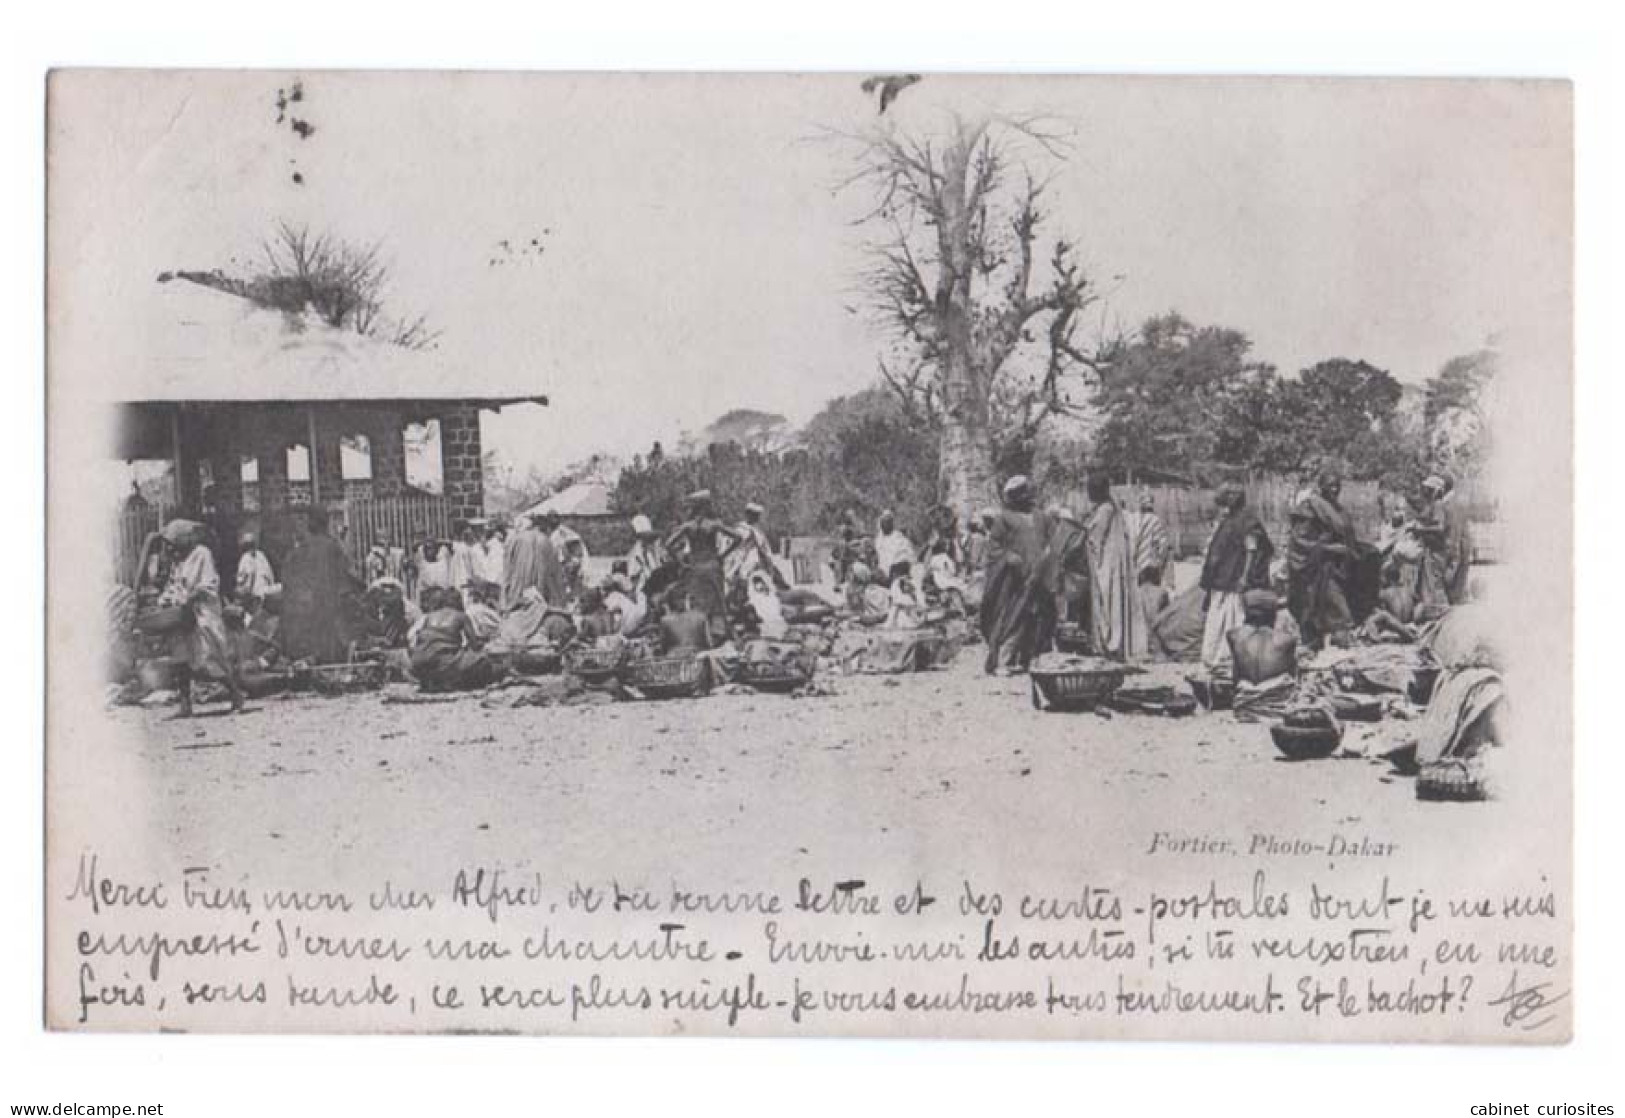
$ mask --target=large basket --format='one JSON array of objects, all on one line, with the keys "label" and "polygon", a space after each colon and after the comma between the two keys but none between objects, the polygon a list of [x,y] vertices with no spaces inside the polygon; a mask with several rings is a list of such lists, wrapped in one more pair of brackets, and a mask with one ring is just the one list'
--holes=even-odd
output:
[{"label": "large basket", "polygon": [[1036,709],[1060,712],[1090,711],[1121,687],[1127,674],[1124,668],[1116,668],[1044,670],[1034,669],[1030,671],[1033,704]]},{"label": "large basket", "polygon": [[697,656],[638,660],[628,665],[623,676],[625,684],[650,699],[664,699],[690,697],[702,694],[709,689],[710,677],[706,660]]},{"label": "large basket", "polygon": [[137,631],[146,635],[165,635],[187,631],[195,625],[195,616],[190,606],[184,604],[145,610],[136,615],[134,625]]},{"label": "large basket", "polygon": [[566,671],[587,683],[607,683],[615,677],[625,661],[626,651],[624,647],[604,648],[587,647],[570,650],[564,654],[563,661]]}]

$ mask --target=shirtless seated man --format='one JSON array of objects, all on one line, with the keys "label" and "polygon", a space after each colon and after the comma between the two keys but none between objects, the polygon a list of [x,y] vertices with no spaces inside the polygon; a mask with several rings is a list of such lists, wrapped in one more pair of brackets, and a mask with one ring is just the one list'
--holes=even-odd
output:
[{"label": "shirtless seated man", "polygon": [[674,603],[675,608],[661,619],[661,640],[663,651],[668,654],[700,653],[709,650],[711,646],[708,616],[701,610],[693,608],[686,594]]},{"label": "shirtless seated man", "polygon": [[1269,590],[1252,590],[1243,595],[1244,623],[1228,632],[1226,637],[1233,659],[1235,681],[1259,685],[1296,671],[1297,636],[1276,629],[1277,596]]}]

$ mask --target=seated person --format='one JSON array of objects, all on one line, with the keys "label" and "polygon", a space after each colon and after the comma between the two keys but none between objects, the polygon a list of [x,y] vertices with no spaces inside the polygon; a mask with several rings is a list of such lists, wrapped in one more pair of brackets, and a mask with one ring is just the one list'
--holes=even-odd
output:
[{"label": "seated person", "polygon": [[286,677],[279,669],[282,665],[282,655],[277,640],[279,621],[280,596],[273,595],[257,600],[257,608],[249,615],[231,626],[233,650],[237,662],[239,681],[245,693],[251,697],[260,697],[277,692],[286,686]]},{"label": "seated person", "polygon": [[368,588],[364,597],[365,633],[386,648],[400,648],[406,645],[409,631],[421,615],[417,606],[406,598],[404,586],[397,580],[386,576],[375,580]]},{"label": "seated person", "polygon": [[482,643],[491,641],[497,634],[501,626],[501,615],[497,607],[501,597],[501,586],[486,580],[474,580],[464,591],[465,614]]},{"label": "seated person", "polygon": [[915,589],[912,575],[900,574],[893,582],[889,597],[889,610],[885,627],[893,629],[914,629],[923,625],[924,606]]},{"label": "seated person", "polygon": [[642,626],[648,614],[648,602],[643,592],[634,587],[625,569],[625,561],[617,561],[613,572],[605,587],[604,601],[605,607],[618,617],[621,636],[631,636]]},{"label": "seated person", "polygon": [[816,591],[805,587],[793,587],[778,591],[778,598],[788,623],[793,624],[822,622],[833,615],[835,611],[829,602]]},{"label": "seated person", "polygon": [[1243,595],[1244,624],[1230,630],[1226,636],[1233,660],[1235,681],[1258,685],[1297,672],[1296,654],[1298,642],[1296,636],[1280,632],[1276,626],[1278,599],[1271,590],[1251,590]]},{"label": "seated person", "polygon": [[596,644],[601,638],[618,637],[621,632],[620,617],[606,606],[605,596],[602,590],[596,587],[588,587],[580,594],[577,633],[580,642],[587,644]]},{"label": "seated person", "polygon": [[410,651],[410,668],[424,690],[445,691],[479,688],[494,682],[501,674],[496,664],[481,649],[483,643],[463,610],[460,595],[454,590],[432,588],[424,594],[426,611],[417,628]]},{"label": "seated person", "polygon": [[866,563],[856,562],[849,569],[848,580],[845,590],[845,612],[852,619],[865,626],[879,626],[886,622],[891,610],[890,592],[886,588],[873,583],[871,570]]},{"label": "seated person", "polygon": [[788,625],[777,590],[767,574],[760,570],[750,573],[748,585],[748,601],[755,623],[754,628],[759,636],[772,640],[784,639],[788,631]]},{"label": "seated person", "polygon": [[695,608],[687,595],[682,595],[660,621],[662,651],[666,654],[700,653],[709,650],[711,646],[708,615],[702,610]]}]

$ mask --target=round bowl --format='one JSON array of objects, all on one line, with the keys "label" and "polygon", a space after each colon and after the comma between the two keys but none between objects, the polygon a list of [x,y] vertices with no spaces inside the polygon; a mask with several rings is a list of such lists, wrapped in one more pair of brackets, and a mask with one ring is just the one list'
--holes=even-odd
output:
[{"label": "round bowl", "polygon": [[1270,726],[1271,737],[1277,749],[1286,759],[1294,761],[1322,759],[1332,756],[1338,750],[1341,735],[1338,730],[1330,728],[1301,728],[1278,724]]}]

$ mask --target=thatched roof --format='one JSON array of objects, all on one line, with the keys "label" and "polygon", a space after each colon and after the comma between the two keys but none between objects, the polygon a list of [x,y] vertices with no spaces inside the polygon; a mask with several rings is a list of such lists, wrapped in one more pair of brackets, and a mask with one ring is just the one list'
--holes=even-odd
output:
[{"label": "thatched roof", "polygon": [[181,276],[153,284],[152,300],[140,315],[120,314],[120,336],[72,346],[62,360],[96,360],[101,368],[63,382],[97,385],[108,400],[134,402],[401,400],[460,400],[491,406],[521,402],[547,403],[547,397],[523,370],[451,365],[435,352],[410,349],[326,324],[311,314],[290,314],[262,307],[241,296]]}]

